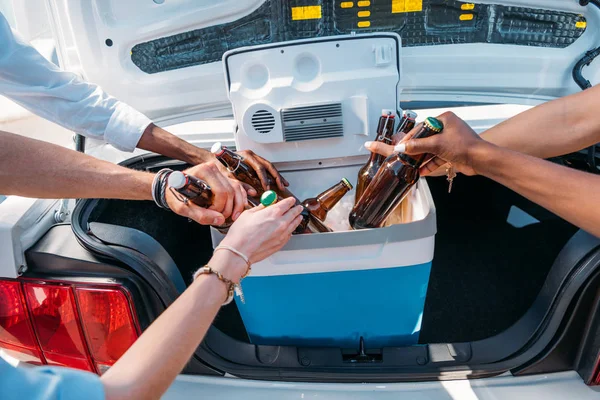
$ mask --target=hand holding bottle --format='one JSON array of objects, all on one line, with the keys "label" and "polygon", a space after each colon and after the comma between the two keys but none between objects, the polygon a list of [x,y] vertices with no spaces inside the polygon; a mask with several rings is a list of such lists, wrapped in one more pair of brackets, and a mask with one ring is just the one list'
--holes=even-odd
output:
[{"label": "hand holding bottle", "polygon": [[261,205],[245,211],[231,227],[227,235],[221,244],[233,247],[247,255],[252,263],[263,260],[282,248],[289,240],[293,232],[302,220],[300,214],[303,210],[302,206],[295,206],[295,199],[288,198],[266,208]]},{"label": "hand holding bottle", "polygon": [[[174,195],[168,189],[166,192],[166,200],[171,210],[178,214],[192,219],[201,224],[218,226],[224,224],[226,219],[230,217],[234,221],[238,218],[243,211],[247,202],[247,192],[240,182],[236,180],[228,178],[220,172],[215,162],[208,162],[193,167],[184,171],[186,174],[194,176],[206,182],[210,187],[214,197],[211,205],[208,209],[200,207],[190,202],[186,204],[176,199]],[[248,194],[252,195],[257,193],[248,191]]]},{"label": "hand holding bottle", "polygon": [[367,142],[366,146],[369,150],[386,156],[395,153],[403,153],[411,155],[427,153],[437,156],[420,169],[420,175],[428,176],[448,163],[452,163],[456,171],[468,175],[474,175],[478,174],[471,163],[473,153],[483,147],[492,145],[483,140],[461,119],[451,112],[447,112],[437,117],[444,124],[444,134],[422,139],[412,139],[412,135],[419,129],[420,125],[413,129],[397,146],[391,146],[380,143]]}]

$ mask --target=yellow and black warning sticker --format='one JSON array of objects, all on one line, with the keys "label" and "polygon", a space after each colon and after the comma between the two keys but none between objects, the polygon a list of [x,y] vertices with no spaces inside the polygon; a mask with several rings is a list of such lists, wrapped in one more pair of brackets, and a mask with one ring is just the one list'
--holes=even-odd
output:
[{"label": "yellow and black warning sticker", "polygon": [[392,0],[392,13],[400,13],[415,12],[419,12],[423,10],[423,0]]},{"label": "yellow and black warning sticker", "polygon": [[315,6],[311,6],[291,7],[291,18],[295,21],[299,20],[320,19],[322,16],[322,7],[319,5]]}]

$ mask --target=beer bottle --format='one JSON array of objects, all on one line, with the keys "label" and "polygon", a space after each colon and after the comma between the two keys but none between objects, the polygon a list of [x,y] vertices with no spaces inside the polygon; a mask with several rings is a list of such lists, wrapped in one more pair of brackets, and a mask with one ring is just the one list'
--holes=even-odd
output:
[{"label": "beer bottle", "polygon": [[[301,216],[303,217],[302,221],[297,228],[293,232],[294,234],[313,233],[331,232],[331,230],[324,225],[315,220],[315,219],[305,207],[303,207],[303,211],[301,212]],[[269,190],[264,192],[261,196],[260,201],[265,207],[267,207],[276,203],[282,198],[273,191]]]},{"label": "beer bottle", "polygon": [[[370,157],[366,164],[360,169],[358,173],[355,201],[358,201],[365,190],[381,166],[385,158],[377,153],[371,153]],[[392,136],[394,133],[394,128],[395,120],[393,111],[384,109],[378,123],[376,134],[376,141],[388,144],[392,144]]]},{"label": "beer bottle", "polygon": [[302,204],[310,213],[310,214],[321,222],[325,221],[328,211],[332,209],[341,199],[345,194],[353,188],[350,182],[344,177],[340,182],[318,195],[317,197],[304,200]]},{"label": "beer bottle", "polygon": [[[419,179],[419,167],[430,159],[431,155],[423,154],[414,157],[406,154],[393,154],[386,159],[369,186],[353,209],[349,217],[350,225],[355,229],[361,229],[381,227],[389,215],[400,203],[408,193],[411,188]],[[430,117],[426,119],[421,129],[414,135],[414,139],[425,138],[440,133],[444,126],[439,120]]]},{"label": "beer bottle", "polygon": [[187,175],[180,171],[173,171],[168,178],[168,185],[177,191],[190,201],[201,207],[206,208],[212,205],[213,198],[213,194],[209,185],[205,182],[193,176]]},{"label": "beer bottle", "polygon": [[[205,182],[193,176],[185,174],[179,171],[173,171],[169,176],[167,183],[169,187],[174,189],[188,200],[197,205],[204,208],[207,208],[211,206],[213,201],[213,194],[209,185]],[[229,217],[223,225],[214,227],[222,233],[226,234],[233,223],[233,222]]]},{"label": "beer bottle", "polygon": [[[260,180],[254,169],[244,162],[242,157],[221,144],[221,142],[217,142],[212,146],[211,151],[215,156],[238,180],[247,184],[254,188],[257,192],[258,199],[264,191]],[[288,190],[281,191],[277,186],[275,179],[267,175],[267,184],[282,198],[292,197],[296,198],[298,205],[300,201]]]},{"label": "beer bottle", "polygon": [[410,132],[414,128],[416,124],[417,113],[411,110],[404,110],[396,132],[396,134],[406,134]]},{"label": "beer bottle", "polygon": [[[411,110],[404,110],[395,135],[394,136],[394,143],[400,140],[414,128],[416,124],[417,113]],[[410,199],[406,199],[397,207],[397,211],[391,213],[394,214],[399,214],[403,218],[408,218],[409,213],[406,211],[410,209],[410,204],[406,204]],[[387,224],[389,225],[389,220]]]}]

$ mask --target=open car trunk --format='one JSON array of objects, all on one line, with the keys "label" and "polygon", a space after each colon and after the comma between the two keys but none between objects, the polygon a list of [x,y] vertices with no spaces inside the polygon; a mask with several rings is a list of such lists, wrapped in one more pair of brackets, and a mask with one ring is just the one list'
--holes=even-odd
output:
[{"label": "open car trunk", "polygon": [[[180,136],[198,146],[234,136],[237,150],[252,150],[274,163],[289,179],[298,198],[314,195],[345,175],[351,179],[368,154],[362,143],[371,139],[381,109],[416,108],[420,105],[443,107],[460,104],[538,104],[579,90],[571,76],[574,64],[596,43],[599,17],[598,9],[582,8],[577,1],[513,0],[510,5],[439,0],[379,2],[355,2],[260,0],[212,2],[149,3],[135,7],[117,2],[51,1],[56,26],[62,65],[81,72],[113,94],[163,123],[176,123],[234,114],[235,131],[212,136],[188,132]],[[529,364],[548,349],[579,289],[596,272],[598,241],[523,198],[486,179],[458,177],[449,196],[444,178],[426,180],[435,205],[426,216],[437,231],[430,276],[424,290],[418,342],[395,346],[349,345],[298,345],[274,341],[262,346],[254,343],[235,303],[223,308],[195,356],[205,364],[232,375],[258,379],[353,382],[440,379],[494,375]],[[152,287],[166,307],[189,285],[193,272],[209,260],[213,245],[210,230],[147,203],[105,200],[80,201],[73,218],[73,229],[80,243],[90,251],[118,261],[137,272],[140,265],[152,276]],[[185,168],[181,163],[156,156],[146,156],[125,162],[129,167],[154,171],[164,167]],[[377,288],[377,284],[336,286],[356,302]],[[371,314],[347,308],[343,312],[367,326]],[[402,318],[402,309],[376,318],[393,321]],[[597,73],[597,64],[590,65],[585,74]],[[367,24],[360,16],[371,16]]]},{"label": "open car trunk", "polygon": [[[477,377],[496,374],[527,364],[544,350],[556,332],[579,285],[593,274],[598,263],[592,251],[599,244],[596,240],[558,217],[494,182],[478,177],[459,177],[451,195],[447,194],[447,184],[443,178],[429,178],[428,182],[437,208],[438,231],[430,280],[426,298],[419,344],[399,347],[367,348],[362,356],[357,348],[325,347],[264,346],[251,344],[235,302],[221,310],[196,356],[215,369],[246,378],[330,381],[380,381],[436,379],[440,377]],[[161,291],[166,306],[190,283],[193,272],[209,260],[212,254],[210,228],[196,224],[173,213],[158,209],[153,203],[115,200],[89,200],[80,202],[74,215],[73,227],[81,243],[90,250],[107,254],[100,248],[106,244],[113,249],[112,257],[120,258],[119,253],[127,254],[131,232],[143,232],[154,238],[138,249],[138,259],[156,270],[168,270],[167,264],[176,265],[177,271],[166,273],[175,291]],[[141,157],[125,162],[132,168],[155,171],[166,166],[179,169],[186,167],[182,163],[168,160],[161,156]],[[337,288],[362,296],[364,287]],[[164,249],[172,260],[156,256]],[[123,232],[121,226],[134,230]],[[358,320],[369,316],[357,315]]]}]

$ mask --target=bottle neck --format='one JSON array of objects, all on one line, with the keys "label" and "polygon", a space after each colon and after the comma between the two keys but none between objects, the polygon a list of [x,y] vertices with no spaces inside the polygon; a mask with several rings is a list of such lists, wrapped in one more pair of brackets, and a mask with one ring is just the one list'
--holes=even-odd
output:
[{"label": "bottle neck", "polygon": [[349,190],[348,186],[344,182],[339,182],[339,183],[328,189],[320,194],[316,198],[319,203],[320,203],[321,207],[327,211],[334,207]]},{"label": "bottle neck", "polygon": [[382,142],[388,144],[392,144],[392,137],[394,133],[395,118],[389,116],[385,117],[381,117],[379,122],[377,130],[377,136],[376,141]]},{"label": "bottle neck", "polygon": [[233,171],[237,169],[241,160],[237,155],[228,149],[222,149],[225,151],[220,155],[216,157],[229,169]]},{"label": "bottle neck", "polygon": [[[376,141],[391,145],[393,141],[392,139],[394,132],[395,118],[390,118],[389,116],[386,118],[381,118],[378,126],[377,133]],[[378,154],[373,152],[369,159],[369,163],[380,163],[386,158],[383,156]]]},{"label": "bottle neck", "polygon": [[416,156],[412,156],[405,154],[398,154],[398,158],[404,163],[414,168],[420,168],[423,164],[425,160],[428,156],[431,157],[431,155],[427,154],[421,154]]},{"label": "bottle neck", "polygon": [[[413,155],[399,154],[399,158],[405,163],[415,168],[419,168],[425,163],[429,161],[433,156],[430,154],[424,153],[426,154]],[[411,139],[421,139],[433,136],[440,133],[430,129],[424,125]]]},{"label": "bottle neck", "polygon": [[399,124],[397,132],[405,133],[405,134],[410,132],[415,126],[416,125],[416,121],[408,118],[403,118],[401,124]]}]

